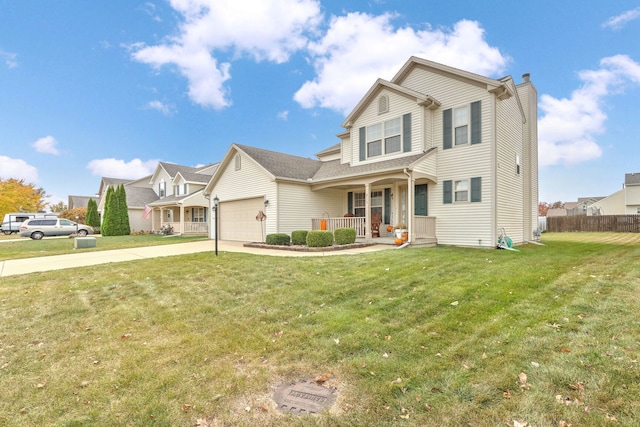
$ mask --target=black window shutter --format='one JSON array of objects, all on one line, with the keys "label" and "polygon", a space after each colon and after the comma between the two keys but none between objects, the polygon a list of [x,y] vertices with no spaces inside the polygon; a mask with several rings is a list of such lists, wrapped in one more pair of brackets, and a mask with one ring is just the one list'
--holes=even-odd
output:
[{"label": "black window shutter", "polygon": [[482,138],[481,131],[481,104],[480,100],[475,102],[471,103],[471,144],[476,144],[481,143]]},{"label": "black window shutter", "polygon": [[452,109],[448,109],[443,111],[443,149],[448,149],[452,148]]},{"label": "black window shutter", "polygon": [[412,139],[411,128],[411,113],[403,114],[403,152],[410,152],[411,150]]},{"label": "black window shutter", "polygon": [[450,204],[453,202],[452,193],[452,183],[451,179],[443,182],[443,204]]},{"label": "black window shutter", "polygon": [[363,162],[366,158],[366,131],[365,127],[361,127],[359,130],[359,160]]},{"label": "black window shutter", "polygon": [[473,202],[481,202],[481,182],[482,178],[480,177],[474,177],[476,178],[471,178],[471,197],[470,201]]},{"label": "black window shutter", "polygon": [[348,207],[347,212],[351,214],[352,212],[353,214],[353,192],[348,192]]}]

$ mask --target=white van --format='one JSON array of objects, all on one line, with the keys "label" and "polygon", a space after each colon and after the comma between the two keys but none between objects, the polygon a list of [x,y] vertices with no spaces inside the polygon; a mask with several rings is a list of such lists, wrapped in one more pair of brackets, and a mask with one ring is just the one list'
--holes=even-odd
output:
[{"label": "white van", "polygon": [[23,222],[29,219],[40,217],[50,217],[57,218],[58,213],[40,213],[19,212],[15,213],[9,213],[5,214],[4,218],[0,227],[0,231],[7,235],[20,232],[20,227]]}]

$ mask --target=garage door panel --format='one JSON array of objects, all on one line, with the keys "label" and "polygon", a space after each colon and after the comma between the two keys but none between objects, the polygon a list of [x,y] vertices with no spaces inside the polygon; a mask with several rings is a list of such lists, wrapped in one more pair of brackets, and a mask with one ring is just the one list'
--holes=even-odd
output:
[{"label": "garage door panel", "polygon": [[259,242],[263,240],[263,229],[265,224],[256,220],[257,213],[264,208],[263,197],[258,198],[234,201],[224,202],[219,204],[220,216],[220,239],[225,240]]}]

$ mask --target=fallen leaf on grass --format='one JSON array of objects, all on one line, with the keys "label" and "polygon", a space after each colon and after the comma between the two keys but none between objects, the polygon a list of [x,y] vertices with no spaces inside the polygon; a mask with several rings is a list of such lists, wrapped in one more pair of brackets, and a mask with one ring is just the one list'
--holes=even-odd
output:
[{"label": "fallen leaf on grass", "polygon": [[128,333],[121,336],[122,339],[126,339],[132,336],[130,333]]},{"label": "fallen leaf on grass", "polygon": [[193,407],[193,405],[187,404],[183,404],[182,406],[182,410],[185,411],[191,410]]},{"label": "fallen leaf on grass", "polygon": [[520,384],[520,388],[523,390],[527,390],[531,388],[529,387],[531,386],[527,385],[527,377],[526,373],[521,372],[519,375]]},{"label": "fallen leaf on grass", "polygon": [[386,352],[381,356],[386,359],[389,358],[388,352],[387,354]]},{"label": "fallen leaf on grass", "polygon": [[431,392],[436,393],[443,393],[441,389],[437,387],[432,387],[431,390]]},{"label": "fallen leaf on grass", "polygon": [[513,420],[513,427],[527,427],[530,425],[525,421],[523,421]]},{"label": "fallen leaf on grass", "polygon": [[315,377],[314,381],[319,384],[322,384],[327,381],[331,378],[331,374],[327,373],[323,374],[325,375],[320,375]]},{"label": "fallen leaf on grass", "polygon": [[504,392],[503,393],[503,397],[505,398],[510,399],[512,396],[509,390],[508,390]]},{"label": "fallen leaf on grass", "polygon": [[570,387],[573,391],[574,390],[584,391],[584,387],[583,383],[579,382],[578,382],[574,384],[569,384],[569,389]]},{"label": "fallen leaf on grass", "polygon": [[455,301],[451,303],[452,306],[456,306],[460,303],[457,301]]},{"label": "fallen leaf on grass", "polygon": [[566,422],[562,420],[560,421],[559,422],[558,427],[571,427],[571,424]]},{"label": "fallen leaf on grass", "polygon": [[564,353],[571,353],[571,350],[567,349],[568,348],[563,348],[561,351]]},{"label": "fallen leaf on grass", "polygon": [[42,388],[46,386],[47,382],[45,381],[41,382],[36,384],[36,388]]}]

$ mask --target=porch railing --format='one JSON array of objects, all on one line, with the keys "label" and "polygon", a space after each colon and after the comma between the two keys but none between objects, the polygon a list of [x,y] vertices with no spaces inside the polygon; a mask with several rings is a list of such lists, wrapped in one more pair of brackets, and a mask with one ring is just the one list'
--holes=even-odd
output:
[{"label": "porch railing", "polygon": [[322,221],[326,221],[326,230],[334,232],[338,228],[354,228],[356,231],[356,237],[365,237],[365,217],[336,217],[332,218],[312,218],[312,230],[322,230]]},{"label": "porch railing", "polygon": [[414,216],[414,220],[413,225],[416,238],[436,238],[436,217],[420,216]]},{"label": "porch railing", "polygon": [[180,222],[162,222],[161,226],[172,226],[174,235],[178,233],[185,234],[208,234],[208,224],[205,222],[184,222],[184,230],[181,231]]},{"label": "porch railing", "polygon": [[[356,237],[364,238],[366,229],[364,217],[338,217],[336,218],[312,218],[312,230],[321,230],[322,221],[326,221],[326,230],[333,231],[338,228],[354,228],[356,231]],[[413,232],[416,238],[427,238],[432,239],[436,237],[436,217],[422,216],[415,216],[413,224]]]}]

